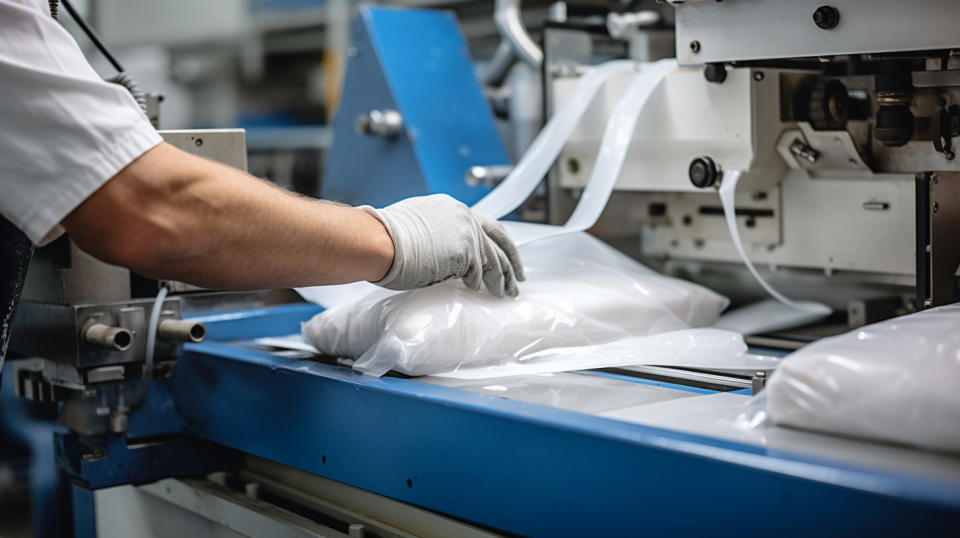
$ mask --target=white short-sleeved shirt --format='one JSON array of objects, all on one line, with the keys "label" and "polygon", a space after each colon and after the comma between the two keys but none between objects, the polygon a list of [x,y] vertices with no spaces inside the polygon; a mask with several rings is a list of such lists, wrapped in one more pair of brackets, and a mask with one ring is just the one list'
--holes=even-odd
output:
[{"label": "white short-sleeved shirt", "polygon": [[102,80],[85,59],[77,43],[50,15],[48,0],[0,0],[0,213],[20,229],[36,244],[57,229],[61,220],[101,186],[138,157],[162,140],[125,88]]}]

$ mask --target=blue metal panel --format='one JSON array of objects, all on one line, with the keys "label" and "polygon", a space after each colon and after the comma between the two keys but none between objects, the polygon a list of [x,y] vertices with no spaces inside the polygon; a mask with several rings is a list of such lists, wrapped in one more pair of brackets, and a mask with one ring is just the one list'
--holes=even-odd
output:
[{"label": "blue metal panel", "polygon": [[[492,113],[473,71],[468,50],[453,13],[437,11],[383,8],[363,8],[355,27],[353,53],[348,63],[342,100],[335,122],[334,139],[323,182],[322,197],[352,204],[385,205],[410,196],[444,192],[471,205],[490,190],[482,186],[469,187],[463,179],[470,166],[508,164],[510,160],[495,129]],[[357,117],[372,109],[397,109],[404,118],[404,132],[399,136],[387,139],[357,133],[354,125]]]},{"label": "blue metal panel", "polygon": [[204,315],[190,316],[188,319],[204,323],[207,331],[207,340],[227,341],[248,340],[262,337],[284,335],[300,332],[300,324],[324,310],[321,306],[309,303],[299,303],[267,308]]},{"label": "blue metal panel", "polygon": [[785,452],[596,417],[395,378],[369,378],[346,369],[305,360],[287,359],[219,343],[188,345],[175,375],[173,388],[179,411],[196,436],[427,508],[508,531],[535,536],[632,535],[640,528],[648,534],[739,534],[747,524],[768,534],[799,535],[828,530],[835,534],[943,534],[960,526],[960,485],[946,483],[804,457]]},{"label": "blue metal panel", "polygon": [[71,489],[72,512],[73,518],[73,538],[97,538],[96,518],[94,494],[91,490],[72,484]]},{"label": "blue metal panel", "polygon": [[115,435],[104,438],[82,438],[74,433],[58,433],[54,435],[57,463],[72,478],[88,489],[93,490],[127,484],[143,484],[170,477],[199,475],[233,466],[238,462],[230,453],[205,441],[186,437],[168,437],[130,446],[124,435]]}]

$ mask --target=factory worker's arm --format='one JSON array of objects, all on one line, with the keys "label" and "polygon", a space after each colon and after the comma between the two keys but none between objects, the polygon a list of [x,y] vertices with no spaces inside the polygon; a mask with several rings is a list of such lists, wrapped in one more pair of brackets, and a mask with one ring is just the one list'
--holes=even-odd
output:
[{"label": "factory worker's arm", "polygon": [[161,143],[130,164],[69,214],[62,223],[78,245],[100,259],[131,268],[147,276],[175,279],[209,287],[237,289],[307,286],[368,280],[395,289],[417,288],[452,278],[461,278],[473,288],[484,285],[490,293],[517,295],[516,279],[523,276],[514,245],[499,225],[479,218],[464,205],[444,195],[408,199],[383,209],[357,208],[315,200],[293,194],[230,167],[203,159]]}]

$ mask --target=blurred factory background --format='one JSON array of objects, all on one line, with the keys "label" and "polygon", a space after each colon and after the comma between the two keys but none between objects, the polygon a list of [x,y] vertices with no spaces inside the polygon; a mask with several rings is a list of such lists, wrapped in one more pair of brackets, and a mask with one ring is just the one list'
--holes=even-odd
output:
[{"label": "blurred factory background", "polygon": [[[316,195],[320,189],[324,160],[332,139],[332,121],[340,101],[346,55],[350,54],[351,24],[361,3],[348,0],[228,0],[151,2],[146,0],[88,0],[75,3],[145,92],[163,95],[159,125],[161,129],[241,127],[247,130],[250,173],[302,193]],[[493,19],[494,1],[467,0],[391,0],[378,5],[448,9],[456,12],[480,75],[501,41]],[[538,28],[548,16],[549,1],[533,0],[522,5],[523,18],[536,40]],[[67,17],[61,17],[101,73],[110,73],[110,67]],[[515,142],[505,126],[501,133],[513,157],[526,146],[532,133]]]}]

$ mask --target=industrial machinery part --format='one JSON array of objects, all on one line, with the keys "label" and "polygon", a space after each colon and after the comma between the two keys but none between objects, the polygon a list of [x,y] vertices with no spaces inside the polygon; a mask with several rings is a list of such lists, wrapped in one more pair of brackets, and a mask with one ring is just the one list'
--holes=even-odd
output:
[{"label": "industrial machinery part", "polygon": [[704,70],[704,77],[708,82],[717,83],[723,83],[726,79],[727,73],[725,65],[722,63],[716,62],[707,64]]},{"label": "industrial machinery part", "polygon": [[127,329],[120,327],[113,327],[92,321],[88,323],[86,328],[82,330],[83,338],[87,343],[118,351],[125,351],[129,349],[133,341],[133,334]]},{"label": "industrial machinery part", "polygon": [[158,331],[158,335],[162,338],[175,341],[197,343],[202,342],[206,336],[206,330],[203,324],[190,321],[167,319],[159,322]]},{"label": "industrial machinery part", "polygon": [[824,30],[830,30],[835,28],[840,22],[840,14],[836,7],[825,5],[817,8],[813,14],[813,20],[817,27]]},{"label": "industrial machinery part", "polygon": [[[477,201],[491,189],[481,184],[469,185],[463,180],[471,166],[509,165],[510,158],[498,134],[488,102],[474,70],[467,60],[469,50],[455,17],[448,12],[414,9],[404,10],[371,7],[360,10],[352,34],[354,54],[350,56],[346,69],[344,93],[334,125],[333,145],[326,164],[321,194],[323,198],[353,205],[365,204],[381,207],[410,196],[445,193],[469,205]],[[377,184],[381,188],[369,189],[370,184]]]},{"label": "industrial machinery part", "polygon": [[382,110],[374,109],[365,114],[358,115],[355,123],[357,132],[362,134],[385,137],[394,137],[403,131],[403,118],[401,114],[395,110],[391,109],[384,109]]},{"label": "industrial machinery part", "polygon": [[827,79],[818,76],[811,84],[803,117],[807,119],[816,130],[840,130],[845,128],[848,119],[849,107],[849,99],[846,87],[842,82],[836,79]]},{"label": "industrial machinery part", "polygon": [[4,217],[0,215],[0,368],[2,368],[13,324],[13,320],[28,270],[29,265],[34,249],[33,243],[15,226]]},{"label": "industrial machinery part", "polygon": [[481,184],[488,187],[494,187],[505,179],[514,167],[507,165],[500,166],[474,166],[469,169],[465,177],[465,182],[472,186]]},{"label": "industrial machinery part", "polygon": [[937,102],[941,109],[932,117],[931,128],[931,132],[934,148],[937,152],[942,153],[947,160],[953,160],[955,156],[953,145],[953,140],[960,135],[960,106],[956,105],[947,106],[946,99],[942,98]]},{"label": "industrial machinery part", "polygon": [[[695,157],[709,154],[717,170],[744,170],[736,211],[747,254],[781,284],[798,286],[799,293],[844,312],[849,304],[893,296],[917,296],[898,312],[954,300],[951,248],[935,239],[936,230],[960,230],[945,217],[947,188],[924,181],[915,189],[915,175],[934,171],[939,179],[960,171],[955,155],[960,129],[960,39],[948,19],[956,19],[955,1],[927,0],[919,4],[909,23],[924,31],[911,33],[893,31],[903,25],[896,0],[851,1],[829,6],[820,0],[797,0],[765,4],[689,0],[676,3],[676,49],[681,68],[670,74],[645,108],[603,220],[595,232],[636,248],[645,259],[726,293],[739,303],[760,297],[744,283],[713,192],[700,187],[712,184],[713,168]],[[548,221],[563,222],[587,182],[611,106],[596,102],[566,145],[549,179]],[[576,80],[611,49],[600,39],[573,28],[545,29],[547,117],[559,109]],[[606,99],[614,103],[626,82],[610,80]],[[925,194],[924,184],[940,190]]]},{"label": "industrial machinery part", "polygon": [[[142,379],[165,379],[172,375],[183,344],[202,342],[206,335],[204,324],[182,320],[183,303],[180,296],[172,296],[157,303],[153,297],[161,285],[176,293],[201,290],[194,286],[177,282],[160,283],[133,274],[127,269],[102,262],[81,250],[66,235],[37,251],[28,272],[22,298],[12,325],[11,351],[33,359],[20,363],[15,372],[17,393],[30,400],[63,402],[59,420],[73,430],[90,435],[125,431],[128,426],[128,413],[143,403],[136,397],[149,387]],[[244,131],[235,129],[197,131],[161,131],[165,141],[183,150],[240,168],[246,169],[246,149]],[[155,306],[157,310],[157,331],[152,333],[147,313]],[[148,345],[154,337],[155,346]]]},{"label": "industrial machinery part", "polygon": [[717,184],[720,174],[714,161],[708,156],[702,156],[693,160],[690,164],[688,171],[689,178],[692,184],[698,188],[705,188],[713,186]]},{"label": "industrial machinery part", "polygon": [[917,278],[917,308],[926,308],[954,303],[959,299],[956,274],[960,265],[960,251],[957,247],[957,234],[960,229],[960,173],[954,172],[918,173],[916,190]]},{"label": "industrial machinery part", "polygon": [[911,72],[912,62],[908,60],[892,60],[881,63],[880,72],[876,75],[875,82],[877,109],[875,135],[878,140],[888,146],[901,146],[907,143],[914,135],[914,117],[910,109],[910,105],[913,94],[913,86]]},{"label": "industrial machinery part", "polygon": [[[821,0],[796,0],[759,4],[755,2],[669,0],[677,7],[675,19],[678,61],[682,65],[702,65],[709,62],[741,62],[745,61],[810,58],[828,58],[852,54],[883,53],[946,50],[960,48],[960,36],[956,31],[956,5],[954,0],[927,0],[912,2],[909,17],[905,16],[903,0],[846,0],[835,10]],[[912,31],[904,31],[906,23]]]},{"label": "industrial machinery part", "polygon": [[543,53],[524,28],[520,15],[520,0],[495,0],[494,20],[504,40],[510,44],[514,55],[532,68],[539,70],[543,60]]}]

